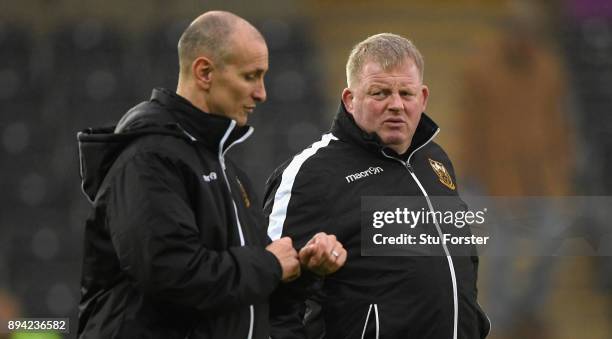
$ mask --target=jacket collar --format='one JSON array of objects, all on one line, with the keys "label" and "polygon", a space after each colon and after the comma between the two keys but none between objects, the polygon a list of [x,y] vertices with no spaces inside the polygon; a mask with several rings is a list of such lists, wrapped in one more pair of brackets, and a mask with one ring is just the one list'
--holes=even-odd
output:
[{"label": "jacket collar", "polygon": [[409,149],[403,154],[399,155],[395,151],[384,145],[376,133],[368,133],[362,130],[356,123],[352,115],[346,109],[343,103],[340,101],[339,109],[333,122],[331,130],[332,134],[340,139],[357,145],[375,153],[379,154],[383,151],[387,154],[406,160],[411,153],[423,146],[431,140],[439,129],[438,125],[423,112],[421,118],[418,124]]},{"label": "jacket collar", "polygon": [[197,142],[201,142],[208,147],[218,150],[224,151],[236,141],[242,141],[250,136],[254,129],[250,126],[237,126],[234,120],[221,116],[207,113],[197,108],[186,99],[172,91],[161,88],[157,88],[153,90],[150,101],[156,102],[167,109],[175,123],[187,134],[192,141]]}]

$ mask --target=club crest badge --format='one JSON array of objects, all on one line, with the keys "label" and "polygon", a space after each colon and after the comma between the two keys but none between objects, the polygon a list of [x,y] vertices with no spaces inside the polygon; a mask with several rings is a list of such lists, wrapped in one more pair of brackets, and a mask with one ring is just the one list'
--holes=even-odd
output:
[{"label": "club crest badge", "polygon": [[435,161],[431,159],[428,159],[431,166],[434,171],[438,177],[441,183],[443,184],[447,187],[452,190],[455,190],[456,187],[452,180],[452,178],[450,174],[447,170],[442,163]]}]

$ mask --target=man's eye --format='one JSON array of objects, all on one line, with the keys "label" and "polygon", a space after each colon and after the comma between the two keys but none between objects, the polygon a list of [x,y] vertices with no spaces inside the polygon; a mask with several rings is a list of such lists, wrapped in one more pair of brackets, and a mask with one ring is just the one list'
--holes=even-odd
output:
[{"label": "man's eye", "polygon": [[254,73],[248,73],[244,75],[244,78],[248,81],[257,81],[262,75],[262,73],[256,72]]}]

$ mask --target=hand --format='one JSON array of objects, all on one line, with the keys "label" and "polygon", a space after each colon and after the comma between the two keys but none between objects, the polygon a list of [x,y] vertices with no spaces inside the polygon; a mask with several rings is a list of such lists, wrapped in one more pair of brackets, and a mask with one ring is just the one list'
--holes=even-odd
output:
[{"label": "hand", "polygon": [[266,247],[266,250],[270,251],[278,260],[282,269],[282,282],[288,282],[297,279],[300,275],[301,271],[300,264],[297,253],[293,246],[291,238],[287,237],[283,237],[273,242]]},{"label": "hand", "polygon": [[313,238],[299,251],[299,257],[301,264],[307,267],[312,272],[320,276],[323,276],[331,274],[335,272],[344,265],[347,257],[347,253],[342,244],[338,242],[335,235],[331,235],[321,232],[313,236]]}]

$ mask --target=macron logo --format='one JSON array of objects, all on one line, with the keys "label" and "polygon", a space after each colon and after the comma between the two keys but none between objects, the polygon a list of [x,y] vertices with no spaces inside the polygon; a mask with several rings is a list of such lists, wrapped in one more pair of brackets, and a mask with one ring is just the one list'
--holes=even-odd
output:
[{"label": "macron logo", "polygon": [[207,175],[203,174],[202,176],[205,182],[210,182],[217,179],[217,174],[213,171],[212,173],[211,171],[209,175]]},{"label": "macron logo", "polygon": [[369,176],[378,174],[384,171],[381,167],[369,167],[368,169],[357,173],[351,174],[345,177],[347,183],[350,183],[355,181]]}]

